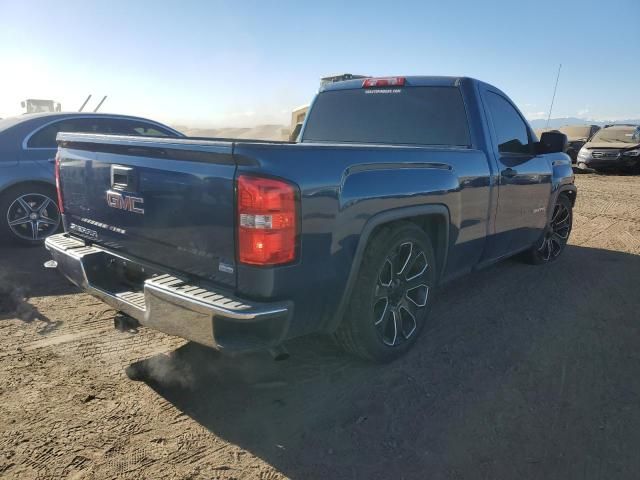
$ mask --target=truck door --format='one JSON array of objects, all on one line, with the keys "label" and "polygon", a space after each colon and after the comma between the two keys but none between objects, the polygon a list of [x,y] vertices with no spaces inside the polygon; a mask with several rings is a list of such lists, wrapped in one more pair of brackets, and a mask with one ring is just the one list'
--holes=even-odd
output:
[{"label": "truck door", "polygon": [[539,237],[546,223],[547,214],[546,210],[551,193],[551,167],[545,156],[535,154],[535,138],[527,123],[511,101],[500,92],[487,86],[481,89],[484,104],[492,137],[493,153],[497,163],[498,180],[498,198],[493,233],[488,242],[487,259],[495,259],[521,250],[534,243]]}]

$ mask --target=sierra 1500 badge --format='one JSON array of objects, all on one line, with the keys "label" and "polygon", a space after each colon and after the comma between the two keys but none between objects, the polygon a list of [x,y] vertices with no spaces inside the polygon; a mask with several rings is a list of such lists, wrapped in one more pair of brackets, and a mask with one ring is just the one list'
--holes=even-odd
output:
[{"label": "sierra 1500 badge", "polygon": [[144,199],[139,197],[131,196],[117,192],[111,191],[107,191],[106,199],[109,207],[115,208],[128,211],[139,214],[144,214],[143,203],[144,205]]}]

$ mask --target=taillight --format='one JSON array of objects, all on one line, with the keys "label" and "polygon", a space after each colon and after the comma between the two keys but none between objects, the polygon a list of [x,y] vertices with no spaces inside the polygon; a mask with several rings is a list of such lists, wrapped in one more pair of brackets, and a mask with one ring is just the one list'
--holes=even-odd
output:
[{"label": "taillight", "polygon": [[368,78],[363,81],[362,88],[382,87],[397,86],[403,86],[405,83],[405,77],[386,77],[384,78]]},{"label": "taillight", "polygon": [[63,199],[62,194],[61,182],[60,177],[60,156],[58,152],[55,158],[55,180],[57,192],[58,207],[61,214],[64,213]]},{"label": "taillight", "polygon": [[296,259],[297,237],[297,187],[285,181],[268,178],[240,175],[237,180],[238,244],[238,258],[241,263],[257,265],[274,265],[288,263]]}]

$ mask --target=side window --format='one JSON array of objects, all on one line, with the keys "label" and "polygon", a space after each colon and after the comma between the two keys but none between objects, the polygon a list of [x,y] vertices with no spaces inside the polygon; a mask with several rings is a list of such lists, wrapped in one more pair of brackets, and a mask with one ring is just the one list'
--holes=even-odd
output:
[{"label": "side window", "polygon": [[159,129],[154,126],[150,125],[142,125],[141,125],[134,128],[134,129],[138,134],[143,136],[160,137],[173,136],[173,134],[170,135],[166,132]]},{"label": "side window", "polygon": [[27,146],[29,148],[57,148],[56,137],[59,132],[73,132],[94,133],[98,132],[98,127],[94,119],[83,119],[80,118],[76,119],[63,120],[49,125],[36,132],[29,140]]},{"label": "side window", "polygon": [[142,136],[163,137],[174,136],[173,134],[155,125],[143,122],[133,120],[117,119],[111,119],[110,121],[112,134],[125,135]]},{"label": "side window", "polygon": [[54,123],[54,124],[47,126],[40,130],[31,137],[28,142],[27,146],[30,148],[56,148],[56,136],[59,130],[59,123]]},{"label": "side window", "polygon": [[112,124],[113,120],[109,118],[96,118],[91,120],[95,126],[93,131],[98,134],[112,134]]},{"label": "side window", "polygon": [[530,154],[532,150],[529,139],[527,126],[518,113],[508,101],[501,96],[488,91],[487,100],[498,142],[498,148],[500,153],[507,153]]}]

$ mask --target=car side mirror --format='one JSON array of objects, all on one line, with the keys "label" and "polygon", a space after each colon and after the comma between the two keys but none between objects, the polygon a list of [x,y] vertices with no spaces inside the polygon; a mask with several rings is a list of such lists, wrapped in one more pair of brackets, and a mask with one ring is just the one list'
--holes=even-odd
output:
[{"label": "car side mirror", "polygon": [[566,135],[562,133],[558,132],[544,132],[541,136],[538,145],[538,153],[542,154],[551,153],[556,153],[565,152],[568,147],[568,139]]}]

